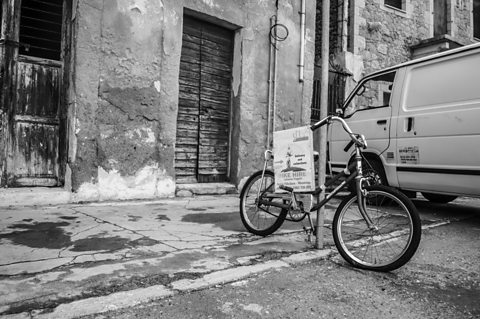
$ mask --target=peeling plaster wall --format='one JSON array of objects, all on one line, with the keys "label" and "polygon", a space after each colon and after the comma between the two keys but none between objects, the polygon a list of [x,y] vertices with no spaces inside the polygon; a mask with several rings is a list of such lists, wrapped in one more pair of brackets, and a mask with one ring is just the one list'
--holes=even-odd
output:
[{"label": "peeling plaster wall", "polygon": [[284,24],[288,28],[289,34],[286,40],[278,44],[277,58],[276,103],[275,130],[279,130],[307,124],[309,123],[313,75],[315,15],[309,13],[314,12],[315,1],[306,1],[307,10],[306,21],[305,82],[299,83],[300,25],[300,1],[288,0],[282,0],[278,2],[278,10],[275,6],[275,1],[252,1],[245,1],[245,9],[248,13],[244,28],[239,31],[239,39],[241,47],[241,92],[235,100],[234,107],[235,122],[240,123],[238,127],[238,134],[234,129],[234,152],[232,152],[233,178],[238,177],[234,181],[238,183],[263,165],[263,153],[266,145],[267,131],[269,40],[270,16],[278,15],[278,23]]},{"label": "peeling plaster wall", "polygon": [[[95,121],[95,114],[97,109],[101,43],[101,28],[103,1],[90,1],[78,1],[75,6],[73,43],[73,61],[70,90],[69,99],[73,108],[69,111],[70,134],[68,138],[69,142],[69,154],[67,171],[70,171],[71,188],[75,191],[86,189],[88,184],[98,184],[97,144],[97,127]],[[88,189],[88,197],[93,199],[98,198],[98,192],[93,189]],[[87,194],[85,190],[81,194]]]},{"label": "peeling plaster wall", "polygon": [[277,14],[280,22],[288,27],[289,37],[279,45],[277,79],[277,130],[308,123],[313,73],[314,43],[314,18],[315,1],[307,0],[307,13],[305,63],[305,81],[301,84],[298,79],[298,69],[300,49],[300,1],[286,0],[273,1],[265,0],[86,0],[77,2],[74,17],[74,58],[72,62],[73,75],[70,96],[71,103],[68,169],[75,200],[107,200],[174,196],[175,188],[174,159],[179,86],[178,82],[184,9],[202,19],[235,29],[235,38],[232,92],[231,180],[234,184],[261,167],[261,159],[266,140],[267,120],[268,64],[270,17]]}]

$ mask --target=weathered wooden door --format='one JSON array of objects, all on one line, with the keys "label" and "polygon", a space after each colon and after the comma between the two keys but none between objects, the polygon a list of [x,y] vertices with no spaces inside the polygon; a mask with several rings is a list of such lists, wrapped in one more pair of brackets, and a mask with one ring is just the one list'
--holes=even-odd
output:
[{"label": "weathered wooden door", "polygon": [[64,130],[61,124],[61,111],[63,80],[62,30],[64,13],[63,0],[4,0],[2,19],[3,24],[1,47],[2,45],[1,66],[2,85],[1,89],[2,111],[4,115],[2,123],[4,136],[3,144],[4,152],[2,160],[2,186],[58,186],[63,184],[63,175],[60,163],[61,149],[65,144]]},{"label": "weathered wooden door", "polygon": [[177,183],[202,182],[219,182],[228,180],[230,127],[230,108],[233,43],[233,32],[215,25],[185,16],[184,20],[182,50],[180,66],[179,87],[179,101],[177,123],[177,132],[175,158],[176,172]]}]

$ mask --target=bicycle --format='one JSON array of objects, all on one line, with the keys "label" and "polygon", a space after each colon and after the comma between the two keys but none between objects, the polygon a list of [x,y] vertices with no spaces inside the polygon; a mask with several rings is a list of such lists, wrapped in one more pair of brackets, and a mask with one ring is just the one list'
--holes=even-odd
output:
[{"label": "bicycle", "polygon": [[[410,199],[398,190],[382,185],[370,185],[369,179],[362,175],[362,150],[368,146],[363,135],[353,133],[345,121],[338,116],[328,116],[310,127],[313,131],[324,125],[329,125],[334,122],[340,122],[351,139],[344,150],[347,151],[355,145],[355,159],[350,166],[313,191],[305,192],[295,192],[293,188],[281,185],[278,187],[284,192],[275,192],[275,177],[273,171],[268,168],[268,163],[273,160],[272,151],[266,150],[263,170],[258,171],[251,175],[244,185],[240,195],[240,213],[242,222],[248,231],[256,235],[265,236],[272,234],[287,220],[299,222],[307,217],[309,222],[308,235],[315,232],[310,214],[326,204],[354,179],[357,193],[352,193],[343,200],[335,211],[332,228],[335,245],[341,256],[354,267],[383,272],[394,270],[406,264],[415,254],[421,239],[421,222],[417,211]],[[340,180],[342,181],[324,199],[308,208],[303,204]]]}]

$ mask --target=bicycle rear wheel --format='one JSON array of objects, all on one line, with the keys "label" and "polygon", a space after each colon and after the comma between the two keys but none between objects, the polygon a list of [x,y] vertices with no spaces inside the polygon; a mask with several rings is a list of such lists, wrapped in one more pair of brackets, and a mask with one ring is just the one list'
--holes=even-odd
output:
[{"label": "bicycle rear wheel", "polygon": [[265,171],[264,177],[262,182],[262,175],[263,171],[258,171],[249,178],[242,189],[240,197],[240,213],[242,222],[249,232],[262,236],[266,236],[276,231],[283,223],[289,210],[267,204],[258,205],[259,198],[272,203],[278,203],[283,204],[283,199],[267,196],[274,194],[274,174],[270,171]]},{"label": "bicycle rear wheel", "polygon": [[368,194],[365,199],[366,212],[372,221],[374,227],[369,227],[360,212],[357,196],[352,194],[344,200],[336,210],[333,223],[333,235],[336,247],[344,259],[357,268],[386,272],[399,268],[409,261],[418,248],[421,236],[421,223],[417,210],[411,201],[403,194],[393,188],[377,185],[367,188]]}]

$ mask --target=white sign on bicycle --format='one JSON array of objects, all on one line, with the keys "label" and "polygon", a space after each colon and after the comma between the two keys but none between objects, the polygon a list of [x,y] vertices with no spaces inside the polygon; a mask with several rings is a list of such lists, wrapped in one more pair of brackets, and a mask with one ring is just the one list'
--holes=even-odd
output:
[{"label": "white sign on bicycle", "polygon": [[291,187],[298,192],[304,192],[313,191],[315,187],[314,160],[313,153],[313,133],[310,126],[305,126],[287,130],[279,131],[273,133],[274,140],[273,145],[274,160],[275,192],[283,192],[279,188],[280,185]]}]

